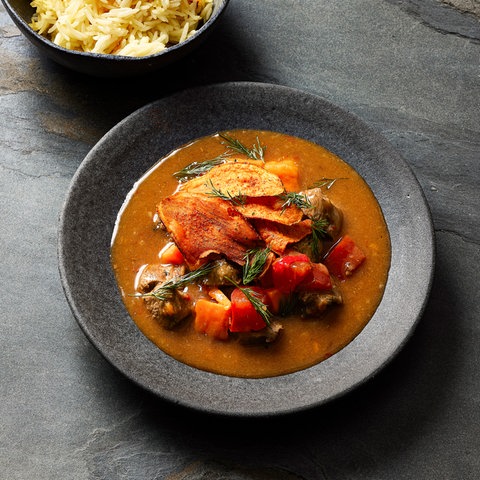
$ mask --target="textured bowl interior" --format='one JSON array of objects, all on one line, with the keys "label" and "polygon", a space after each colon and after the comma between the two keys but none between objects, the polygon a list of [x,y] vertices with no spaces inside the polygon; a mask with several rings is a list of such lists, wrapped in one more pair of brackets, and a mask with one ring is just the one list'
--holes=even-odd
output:
[{"label": "textured bowl interior", "polygon": [[32,30],[29,26],[34,10],[30,5],[30,0],[2,0],[7,12],[20,30],[40,51],[56,62],[66,67],[79,72],[100,77],[127,77],[143,74],[157,70],[179,60],[199,46],[207,37],[215,25],[228,4],[229,0],[214,0],[214,10],[211,17],[192,37],[157,54],[146,57],[129,57],[80,52],[70,50],[60,47]]},{"label": "textured bowl interior", "polygon": [[[433,236],[430,214],[421,189],[407,164],[385,139],[349,113],[318,97],[285,87],[253,83],[227,83],[184,91],[146,106],[129,116],[104,136],[86,157],[73,179],[60,220],[59,239],[59,268],[66,295],[75,317],[89,339],[110,362],[133,381],[161,397],[188,407],[214,413],[251,416],[293,412],[325,403],[351,390],[372,376],[397,353],[411,333],[423,310],[430,287],[433,269]],[[374,316],[358,337],[340,352],[318,365],[296,373],[272,378],[258,379],[232,378],[201,371],[178,362],[162,352],[139,331],[127,313],[120,298],[110,264],[110,242],[117,213],[134,182],[161,157],[191,140],[217,131],[238,128],[262,129],[283,132],[305,138],[324,146],[341,157],[356,169],[369,184],[381,206],[391,235],[392,262],[384,297]]]}]

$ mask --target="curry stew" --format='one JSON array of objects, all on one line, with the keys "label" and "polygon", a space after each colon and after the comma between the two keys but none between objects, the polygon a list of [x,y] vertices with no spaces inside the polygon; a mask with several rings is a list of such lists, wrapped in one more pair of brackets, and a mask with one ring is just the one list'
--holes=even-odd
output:
[{"label": "curry stew", "polygon": [[112,264],[123,300],[130,315],[141,331],[165,353],[193,367],[224,375],[252,378],[275,376],[295,372],[323,361],[350,343],[364,329],[382,299],[390,264],[390,239],[381,209],[367,184],[349,165],[323,147],[296,137],[269,131],[233,130],[195,140],[164,157],[136,183],[119,213],[111,248]]}]

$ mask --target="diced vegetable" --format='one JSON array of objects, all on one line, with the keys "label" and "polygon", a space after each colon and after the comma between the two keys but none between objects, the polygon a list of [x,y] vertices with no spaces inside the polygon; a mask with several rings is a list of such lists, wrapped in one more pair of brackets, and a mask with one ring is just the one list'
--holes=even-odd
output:
[{"label": "diced vegetable", "polygon": [[349,276],[363,263],[366,258],[364,253],[354,242],[349,235],[345,235],[335,244],[328,254],[325,260],[325,264],[330,272],[334,275],[343,280]]},{"label": "diced vegetable", "polygon": [[202,298],[197,301],[195,307],[195,314],[194,327],[197,332],[202,333],[217,339],[224,340],[228,340],[228,330],[231,314],[231,307],[229,304],[219,303]]},{"label": "diced vegetable", "polygon": [[265,168],[267,171],[276,175],[281,179],[284,186],[286,190],[290,192],[299,190],[299,169],[296,161],[292,158],[287,157],[281,160],[277,160],[271,161],[265,163]]},{"label": "diced vegetable", "polygon": [[306,280],[299,284],[298,289],[302,291],[309,292],[321,291],[332,290],[332,283],[329,272],[327,268],[324,264],[318,263],[312,263],[313,278]]},{"label": "diced vegetable", "polygon": [[[230,332],[247,332],[260,330],[266,327],[266,323],[260,314],[256,310],[254,306],[240,288],[235,288],[231,295],[231,306],[232,312],[230,324]],[[249,289],[258,299],[260,301],[268,307],[269,303],[269,297],[261,288],[255,287],[249,287]]]},{"label": "diced vegetable", "polygon": [[313,279],[312,264],[308,256],[303,254],[296,254],[294,255],[287,255],[276,260],[272,265],[272,277],[274,287],[283,293],[292,293],[300,283]]},{"label": "diced vegetable", "polygon": [[183,255],[175,243],[171,242],[166,245],[159,254],[160,262],[164,264],[168,264],[179,265],[183,264],[185,261]]},{"label": "diced vegetable", "polygon": [[289,264],[296,262],[310,262],[309,256],[303,253],[295,252],[296,253],[291,253],[280,258],[279,260],[282,260],[282,262]]},{"label": "diced vegetable", "polygon": [[214,300],[218,303],[219,303],[228,307],[232,306],[231,305],[231,302],[225,294],[218,288],[213,288],[209,290],[208,295]]},{"label": "diced vegetable", "polygon": [[282,300],[284,298],[284,294],[280,290],[276,288],[270,288],[265,290],[265,294],[267,295],[268,299],[267,305],[272,314],[277,314],[279,313]]}]

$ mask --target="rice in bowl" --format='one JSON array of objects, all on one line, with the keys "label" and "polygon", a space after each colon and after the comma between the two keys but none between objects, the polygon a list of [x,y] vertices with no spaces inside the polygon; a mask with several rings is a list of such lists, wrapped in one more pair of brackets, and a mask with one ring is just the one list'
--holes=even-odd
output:
[{"label": "rice in bowl", "polygon": [[36,9],[30,25],[34,31],[46,37],[57,45],[70,50],[124,56],[141,57],[156,54],[168,47],[182,42],[195,33],[200,26],[210,18],[213,10],[213,0],[42,0],[33,0],[32,7]]}]

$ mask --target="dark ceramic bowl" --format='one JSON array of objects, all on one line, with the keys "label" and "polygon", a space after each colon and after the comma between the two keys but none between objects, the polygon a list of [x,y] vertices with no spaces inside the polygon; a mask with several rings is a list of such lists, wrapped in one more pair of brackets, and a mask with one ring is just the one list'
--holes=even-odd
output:
[{"label": "dark ceramic bowl", "polygon": [[157,54],[144,57],[130,57],[82,52],[66,49],[55,44],[37,33],[29,26],[34,10],[30,5],[30,0],[2,0],[7,12],[20,30],[43,53],[58,63],[73,70],[87,74],[102,77],[126,77],[144,74],[157,70],[182,58],[200,45],[218,22],[219,18],[228,4],[229,0],[214,0],[214,9],[210,18],[193,36],[181,43],[168,48]]},{"label": "dark ceramic bowl", "polygon": [[[159,100],[136,111],[107,133],[89,153],[73,178],[61,216],[59,230],[59,269],[67,299],[79,324],[89,339],[111,364],[139,385],[161,397],[184,406],[212,413],[249,416],[289,413],[324,404],[350,391],[373,376],[393,358],[409,337],[421,315],[429,292],[433,271],[434,245],[431,218],[422,190],[408,165],[384,138],[354,116],[319,97],[286,87],[265,84],[240,82],[215,85],[187,90]],[[391,267],[383,299],[374,316],[357,338],[342,350],[320,364],[292,374],[270,378],[250,379],[222,376],[192,368],[165,354],[141,333],[128,314],[119,294],[110,261],[110,244],[118,212],[135,182],[164,155],[194,139],[220,131],[239,128],[270,130],[298,136],[322,145],[344,159],[366,180],[381,206],[390,234],[392,250]]]}]

